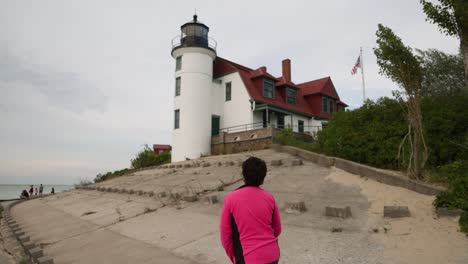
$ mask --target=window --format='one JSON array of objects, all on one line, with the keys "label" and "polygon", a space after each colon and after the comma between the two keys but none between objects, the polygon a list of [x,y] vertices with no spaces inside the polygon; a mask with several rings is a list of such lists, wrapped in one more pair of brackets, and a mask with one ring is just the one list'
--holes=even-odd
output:
[{"label": "window", "polygon": [[263,96],[272,99],[274,99],[274,82],[272,80],[268,79],[265,78],[263,84]]},{"label": "window", "polygon": [[292,88],[288,87],[286,90],[286,96],[288,105],[289,104],[295,105],[296,103],[296,90]]},{"label": "window", "polygon": [[177,77],[176,79],[175,92],[175,96],[180,96],[181,90],[181,77]]},{"label": "window", "polygon": [[304,133],[304,121],[300,120],[298,120],[298,132],[300,133]]},{"label": "window", "polygon": [[180,111],[178,108],[176,111],[175,109],[174,116],[175,116],[174,123],[174,129],[178,129],[180,126]]},{"label": "window", "polygon": [[178,56],[176,59],[176,71],[177,71],[181,70],[182,62],[182,56]]},{"label": "window", "polygon": [[326,113],[328,112],[328,106],[327,97],[322,97],[322,110],[325,114]]},{"label": "window", "polygon": [[231,82],[229,82],[225,84],[225,101],[230,101],[231,99]]},{"label": "window", "polygon": [[333,99],[329,99],[329,113],[333,113],[334,109],[334,100]]}]

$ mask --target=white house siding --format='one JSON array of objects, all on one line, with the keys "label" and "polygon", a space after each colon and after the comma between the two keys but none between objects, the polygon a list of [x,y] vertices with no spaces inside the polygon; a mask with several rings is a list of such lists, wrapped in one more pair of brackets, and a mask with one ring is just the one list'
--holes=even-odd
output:
[{"label": "white house siding", "polygon": [[211,138],[212,90],[213,61],[215,56],[214,52],[201,48],[181,48],[174,51],[173,58],[182,55],[182,68],[175,73],[174,84],[176,77],[181,77],[181,95],[174,98],[174,110],[180,109],[180,127],[173,130],[172,161],[180,161],[186,158],[198,158],[202,154],[206,154],[210,153]]},{"label": "white house siding", "polygon": [[[238,72],[233,72],[233,73],[217,78],[213,83],[213,98],[214,104],[213,114],[221,116],[220,124],[220,128],[225,128],[253,123],[252,122],[252,114],[250,101],[250,96]],[[226,85],[227,82],[231,82],[231,101],[226,101],[225,95]]]}]

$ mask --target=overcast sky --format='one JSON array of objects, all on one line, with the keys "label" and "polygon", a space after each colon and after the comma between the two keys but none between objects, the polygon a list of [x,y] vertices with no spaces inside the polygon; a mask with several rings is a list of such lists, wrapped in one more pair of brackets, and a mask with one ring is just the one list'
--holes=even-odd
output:
[{"label": "overcast sky", "polygon": [[358,56],[360,46],[364,47],[364,61],[368,96],[372,99],[390,95],[397,87],[390,81],[379,75],[372,49],[375,45],[375,32],[379,22],[392,28],[407,45],[421,49],[435,48],[451,53],[458,52],[458,40],[439,33],[436,27],[426,22],[418,0],[256,1],[234,1],[78,0],[74,1],[58,0],[0,0],[0,184],[11,183],[75,183],[81,179],[92,179],[98,173],[131,166],[129,161],[144,144],[171,144],[172,114],[174,87],[174,61],[170,54],[170,40],[179,33],[180,25],[190,20],[196,8],[200,20],[210,27],[210,36],[218,41],[218,55],[252,68],[266,66],[270,72],[277,76],[281,74],[281,59],[291,58],[293,82],[299,83],[327,76],[331,77],[341,98],[353,108],[361,106],[362,98],[360,75],[351,76],[350,71]]}]

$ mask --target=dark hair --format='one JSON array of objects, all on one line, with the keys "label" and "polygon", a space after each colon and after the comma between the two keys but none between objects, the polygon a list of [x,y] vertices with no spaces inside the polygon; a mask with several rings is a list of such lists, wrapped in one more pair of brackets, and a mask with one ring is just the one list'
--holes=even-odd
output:
[{"label": "dark hair", "polygon": [[265,163],[262,159],[254,157],[249,158],[243,162],[242,167],[242,172],[245,184],[245,185],[250,186],[255,186],[257,187],[263,184],[265,176],[266,176],[267,168]]}]

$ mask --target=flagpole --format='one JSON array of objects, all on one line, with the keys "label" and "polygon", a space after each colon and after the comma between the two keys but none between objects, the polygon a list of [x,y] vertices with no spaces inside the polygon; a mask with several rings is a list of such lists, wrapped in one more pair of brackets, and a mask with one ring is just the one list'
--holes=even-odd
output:
[{"label": "flagpole", "polygon": [[363,97],[363,103],[365,103],[366,99],[365,89],[365,85],[364,70],[363,56],[362,47],[360,47],[360,57],[361,69],[362,81]]}]

